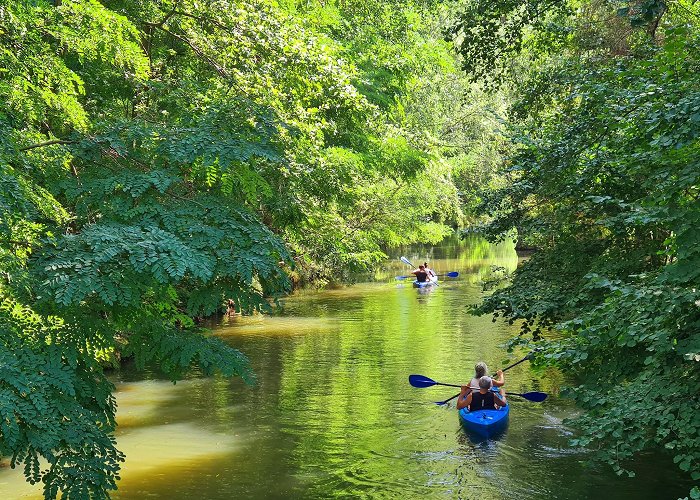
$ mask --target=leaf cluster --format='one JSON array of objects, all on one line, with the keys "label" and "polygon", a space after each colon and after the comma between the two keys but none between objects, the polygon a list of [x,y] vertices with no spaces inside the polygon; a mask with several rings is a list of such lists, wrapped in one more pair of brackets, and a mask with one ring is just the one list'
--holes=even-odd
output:
[{"label": "leaf cluster", "polygon": [[700,479],[698,411],[700,380],[698,285],[700,265],[697,224],[700,220],[698,136],[700,132],[700,101],[697,94],[700,39],[697,29],[672,23],[672,17],[662,27],[663,43],[649,43],[632,49],[631,55],[582,59],[566,53],[533,70],[533,78],[554,77],[543,96],[541,86],[524,89],[518,121],[510,128],[514,152],[504,170],[509,182],[490,196],[483,205],[493,217],[486,230],[493,238],[507,238],[514,233],[539,250],[517,270],[510,285],[495,291],[475,311],[492,312],[512,322],[522,320],[522,336],[513,344],[528,344],[534,341],[545,348],[538,362],[562,367],[574,380],[569,393],[586,412],[575,422],[583,433],[573,443],[597,450],[594,457],[610,464],[619,473],[634,474],[627,464],[634,455],[646,449],[668,449],[681,469],[689,472],[693,480]]}]

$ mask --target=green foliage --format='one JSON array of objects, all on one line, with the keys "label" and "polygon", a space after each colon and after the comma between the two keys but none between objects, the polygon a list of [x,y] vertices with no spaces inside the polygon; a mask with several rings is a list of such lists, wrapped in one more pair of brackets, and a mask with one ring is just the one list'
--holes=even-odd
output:
[{"label": "green foliage", "polygon": [[[558,48],[565,43],[570,31],[552,19],[572,14],[573,8],[570,2],[558,0],[529,0],[525,2],[510,0],[494,2],[482,2],[474,0],[463,3],[456,14],[452,16],[452,21],[445,33],[447,39],[455,42],[458,51],[462,58],[462,66],[475,82],[486,83],[490,81],[500,82],[508,75],[514,73],[514,56],[520,55],[525,47],[536,47],[539,51]],[[533,51],[529,55],[538,56],[537,52]]]},{"label": "green foliage", "polygon": [[[381,248],[418,241],[435,241],[450,231],[448,225],[458,225],[463,217],[452,177],[453,164],[434,145],[444,123],[451,119],[451,109],[438,101],[443,89],[434,85],[437,78],[457,77],[457,69],[447,44],[440,40],[435,13],[437,2],[376,2],[372,5],[354,2],[306,2],[289,8],[337,42],[328,44],[329,50],[353,64],[341,66],[347,76],[346,88],[356,89],[357,109],[351,116],[346,110],[331,117],[352,116],[353,120],[324,133],[326,145],[302,148],[305,158],[295,157],[296,161],[310,161],[315,167],[295,183],[293,170],[285,177],[292,184],[288,192],[298,194],[285,206],[299,208],[293,213],[287,212],[283,215],[296,223],[285,226],[285,237],[296,254],[303,278],[320,282],[341,279],[347,280],[372,267],[385,256]],[[434,130],[422,119],[427,115],[438,124]],[[453,98],[462,92],[455,87]]]},{"label": "green foliage", "polygon": [[[242,313],[267,312],[275,299],[289,290],[288,271],[296,265],[322,282],[365,270],[384,257],[383,247],[418,241],[437,241],[463,218],[452,174],[456,163],[435,143],[460,92],[454,84],[447,100],[434,99],[433,79],[459,78],[449,45],[440,39],[431,1],[286,3],[245,0],[146,2],[138,0],[21,0],[0,6],[0,298],[3,302],[0,389],[6,419],[0,425],[0,453],[13,456],[13,465],[25,464],[26,479],[45,483],[45,497],[100,498],[116,487],[121,456],[113,442],[115,406],[101,365],[123,356],[133,357],[138,366],[155,365],[175,380],[194,365],[204,372],[254,379],[244,355],[196,328],[199,319],[222,310],[230,298]],[[420,116],[431,116],[435,126],[424,126]]]},{"label": "green foliage", "polygon": [[[644,18],[643,38],[631,30],[625,41],[626,52],[603,52],[601,46],[572,46],[552,58],[538,52],[543,62],[533,67],[520,88],[522,99],[514,104],[514,121],[510,130],[513,153],[502,174],[510,181],[485,199],[483,206],[493,218],[485,230],[496,239],[514,234],[540,249],[515,272],[512,283],[489,296],[475,312],[492,312],[512,322],[522,321],[522,335],[513,344],[538,344],[545,348],[536,361],[560,367],[574,379],[569,395],[586,411],[575,421],[582,433],[573,443],[596,451],[594,457],[611,465],[619,473],[633,474],[626,461],[646,449],[668,449],[677,464],[695,480],[700,479],[700,423],[698,416],[700,380],[700,317],[698,231],[700,174],[697,138],[700,134],[700,97],[697,92],[700,57],[700,34],[696,27],[677,17],[659,21],[659,9]],[[563,24],[575,30],[585,20],[572,18]],[[619,13],[632,17],[631,10]],[[559,331],[551,336],[550,326]]]},{"label": "green foliage", "polygon": [[[56,318],[43,318],[26,306],[10,299],[4,299],[0,307],[0,454],[11,456],[11,466],[23,466],[25,475],[32,484],[43,481],[45,497],[54,499],[61,490],[67,498],[103,497],[107,490],[116,489],[119,466],[125,457],[115,448],[115,439],[108,433],[114,429],[115,400],[111,393],[113,386],[104,376],[101,368],[95,359],[95,350],[99,345],[86,338],[82,338],[76,326],[68,324]],[[43,470],[40,456],[48,462],[48,468]]]}]

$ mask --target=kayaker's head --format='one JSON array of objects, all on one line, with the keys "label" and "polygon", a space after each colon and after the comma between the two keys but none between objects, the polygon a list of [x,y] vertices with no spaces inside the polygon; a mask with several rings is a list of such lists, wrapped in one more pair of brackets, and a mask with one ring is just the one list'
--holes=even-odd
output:
[{"label": "kayaker's head", "polygon": [[419,265],[419,269],[422,271],[426,270],[425,269],[425,266],[423,265]]},{"label": "kayaker's head", "polygon": [[483,390],[489,390],[492,386],[492,379],[488,376],[483,376],[479,378],[479,388]]},{"label": "kayaker's head", "polygon": [[485,376],[487,372],[487,367],[486,363],[482,362],[478,362],[475,366],[475,373],[476,377],[474,378],[479,378]]},{"label": "kayaker's head", "polygon": [[424,262],[423,266],[426,268],[428,268],[428,263],[426,262]]}]

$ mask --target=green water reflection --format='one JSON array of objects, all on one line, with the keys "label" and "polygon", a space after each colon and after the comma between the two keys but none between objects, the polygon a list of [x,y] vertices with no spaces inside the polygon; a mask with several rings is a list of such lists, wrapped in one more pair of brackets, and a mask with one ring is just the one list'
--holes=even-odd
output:
[{"label": "green water reflection", "polygon": [[[118,443],[128,456],[116,498],[220,499],[243,498],[542,498],[575,499],[596,498],[647,499],[684,497],[689,486],[665,457],[644,457],[638,461],[637,479],[618,478],[605,470],[583,468],[586,453],[572,452],[566,444],[572,432],[561,422],[574,410],[556,395],[563,377],[555,371],[534,374],[525,363],[508,372],[507,387],[514,393],[540,389],[554,395],[541,405],[512,399],[511,422],[505,434],[497,440],[474,443],[460,428],[455,410],[430,404],[455,393],[451,388],[412,389],[406,381],[409,373],[420,373],[448,383],[467,381],[474,362],[483,358],[495,369],[523,356],[507,355],[500,344],[516,332],[507,325],[469,316],[465,305],[476,303],[481,295],[479,281],[493,265],[514,269],[518,261],[511,245],[491,245],[477,238],[465,241],[451,240],[437,247],[403,249],[402,253],[415,263],[428,259],[439,272],[460,271],[461,276],[427,292],[393,279],[409,270],[395,258],[377,271],[376,281],[330,291],[302,291],[284,301],[284,309],[272,317],[233,318],[216,328],[216,333],[248,355],[258,376],[257,386],[247,387],[239,380],[190,378],[174,386],[153,373],[137,373],[127,366],[118,375]],[[37,497],[37,488],[24,485],[20,473],[0,468],[0,498]]]}]

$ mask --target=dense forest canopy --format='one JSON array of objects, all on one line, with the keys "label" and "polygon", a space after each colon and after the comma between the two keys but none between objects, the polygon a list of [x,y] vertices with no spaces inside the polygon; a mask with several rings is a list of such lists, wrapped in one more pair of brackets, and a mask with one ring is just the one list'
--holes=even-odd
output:
[{"label": "dense forest canopy", "polygon": [[[490,217],[483,230],[494,239],[509,237],[516,231],[520,241],[539,250],[516,271],[512,283],[491,295],[475,312],[489,312],[522,325],[522,334],[512,344],[545,347],[539,356],[540,364],[559,366],[576,380],[569,393],[585,411],[576,423],[583,432],[573,444],[596,450],[595,457],[608,463],[620,474],[634,475],[627,461],[642,450],[670,449],[678,466],[700,480],[700,160],[698,142],[700,134],[700,11],[692,2],[535,2],[468,2],[456,17],[448,33],[455,37],[465,70],[491,87],[506,86],[512,93],[509,110],[510,154],[501,171],[509,182],[489,192],[481,206]],[[690,496],[700,499],[700,489],[694,488]],[[550,336],[551,326],[560,331]]]},{"label": "dense forest canopy", "polygon": [[104,496],[115,487],[121,459],[113,438],[115,403],[102,366],[121,357],[134,357],[138,366],[153,362],[175,380],[190,366],[254,380],[245,357],[216,338],[200,334],[196,320],[221,310],[230,298],[239,312],[264,311],[296,281],[324,282],[350,278],[386,257],[381,248],[416,241],[438,241],[466,220],[468,193],[458,191],[455,179],[472,177],[472,170],[488,180],[496,162],[483,166],[473,160],[477,146],[495,157],[488,131],[493,120],[472,111],[457,64],[434,10],[443,8],[439,2],[334,2],[26,0],[0,3],[0,170],[0,259],[3,265],[0,292],[0,454],[9,456],[31,482],[43,482],[46,497]]},{"label": "dense forest canopy", "polygon": [[[523,323],[523,333],[513,344],[542,346],[538,363],[558,365],[574,377],[573,397],[584,408],[577,445],[592,448],[622,474],[627,460],[643,449],[668,448],[681,468],[700,480],[700,334],[700,230],[698,139],[700,123],[698,7],[690,2],[398,0],[272,1],[20,0],[0,3],[0,451],[33,482],[43,482],[46,498],[104,497],[116,487],[122,456],[112,436],[116,407],[104,365],[132,356],[139,367],[152,362],[175,380],[191,367],[254,380],[245,355],[199,330],[196,320],[218,312],[230,298],[239,312],[266,311],[297,282],[349,281],[385,258],[384,249],[413,242],[436,242],[460,226],[478,227],[492,238],[516,238],[539,250],[477,310]],[[550,327],[561,330],[551,342]]]}]

